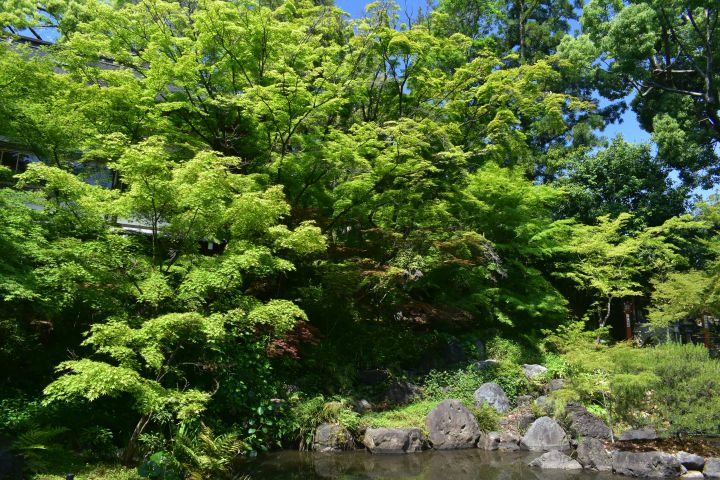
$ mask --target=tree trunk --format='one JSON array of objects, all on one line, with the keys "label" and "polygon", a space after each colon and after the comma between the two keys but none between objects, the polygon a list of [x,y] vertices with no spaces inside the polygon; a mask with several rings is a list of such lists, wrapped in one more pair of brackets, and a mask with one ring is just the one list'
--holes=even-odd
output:
[{"label": "tree trunk", "polygon": [[[607,306],[606,314],[604,318],[599,318],[600,322],[599,323],[599,328],[604,328],[607,323],[610,317],[611,309],[611,304],[613,297],[612,295],[608,295]],[[599,333],[596,339],[596,343],[599,344],[601,339]],[[600,316],[600,309],[598,312],[599,316]],[[598,305],[598,309],[600,308]]]},{"label": "tree trunk", "polygon": [[525,0],[520,0],[519,7],[519,15],[518,19],[519,29],[519,52],[520,62],[524,64],[525,56],[525,18]]},{"label": "tree trunk", "polygon": [[143,415],[139,420],[129,439],[128,444],[123,453],[121,460],[122,463],[127,466],[131,466],[137,453],[138,447],[138,441],[139,437],[143,432],[150,420],[150,415]]}]

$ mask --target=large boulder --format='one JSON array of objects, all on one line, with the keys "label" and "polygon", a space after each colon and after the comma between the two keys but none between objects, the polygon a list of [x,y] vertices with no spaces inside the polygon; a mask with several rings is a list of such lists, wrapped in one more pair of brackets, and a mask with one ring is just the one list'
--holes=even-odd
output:
[{"label": "large boulder", "polygon": [[423,434],[421,430],[417,428],[400,428],[396,429],[382,428],[368,428],[365,433],[363,443],[368,450],[372,453],[412,453],[421,451],[423,447],[424,441]]},{"label": "large boulder", "polygon": [[501,435],[500,432],[481,432],[477,443],[477,447],[483,450],[489,451],[493,451],[498,450],[500,443],[500,439]]},{"label": "large boulder", "polygon": [[564,379],[551,379],[543,388],[544,393],[549,393],[565,388],[566,382]]},{"label": "large boulder", "polygon": [[524,373],[527,378],[531,380],[537,377],[544,375],[548,370],[547,368],[541,365],[535,364],[523,364],[522,367]]},{"label": "large boulder", "polygon": [[430,442],[433,448],[440,450],[474,448],[481,433],[475,416],[458,400],[444,400],[429,413],[426,419]]},{"label": "large boulder", "polygon": [[612,458],[605,449],[604,445],[598,438],[586,438],[577,448],[576,453],[578,462],[586,469],[601,471],[612,471]]},{"label": "large boulder", "polygon": [[402,405],[408,404],[418,399],[422,398],[422,392],[420,388],[413,384],[405,381],[396,381],[389,386],[384,399],[391,404]]},{"label": "large boulder", "polygon": [[474,398],[476,406],[480,406],[485,403],[489,404],[493,407],[500,413],[504,413],[509,410],[510,406],[509,400],[503,389],[497,384],[493,382],[488,382],[480,386],[474,393]]},{"label": "large boulder", "polygon": [[596,438],[606,440],[611,439],[611,429],[599,418],[580,405],[576,404],[570,404],[567,408],[567,418],[569,425],[569,429],[575,438]]},{"label": "large boulder", "polygon": [[619,440],[621,441],[646,441],[655,440],[658,438],[655,429],[651,427],[645,427],[638,429],[632,429],[625,432],[620,435]]},{"label": "large boulder", "polygon": [[676,454],[676,457],[680,463],[682,465],[689,470],[701,471],[705,464],[705,458],[699,455],[681,451]]},{"label": "large boulder", "polygon": [[368,401],[364,399],[361,399],[355,404],[354,411],[361,415],[371,411],[373,410],[373,408],[372,404]]},{"label": "large boulder", "polygon": [[323,452],[334,452],[348,450],[354,448],[354,443],[351,434],[343,427],[336,423],[323,423],[316,428],[315,434],[312,447],[314,451]]},{"label": "large boulder", "polygon": [[561,450],[568,449],[570,445],[568,436],[561,426],[554,420],[549,417],[545,416],[534,421],[527,431],[520,442],[520,446],[528,450],[537,451]]},{"label": "large boulder", "polygon": [[570,470],[575,470],[582,469],[582,465],[577,461],[573,459],[566,454],[556,450],[545,453],[528,464],[531,467],[535,467],[543,469]]},{"label": "large boulder", "polygon": [[520,449],[520,442],[521,438],[518,434],[512,431],[503,431],[500,435],[500,440],[499,444],[498,449],[502,451],[515,451]]},{"label": "large boulder", "polygon": [[492,369],[498,367],[500,364],[500,362],[496,360],[492,359],[486,359],[488,360],[483,360],[479,361],[474,364],[476,370],[480,371]]},{"label": "large boulder", "polygon": [[678,477],[681,473],[681,465],[675,457],[676,456],[661,452],[637,452],[619,451],[612,454],[612,465],[614,473],[627,476],[655,478]]},{"label": "large boulder", "polygon": [[706,458],[703,472],[706,478],[720,479],[720,458]]}]

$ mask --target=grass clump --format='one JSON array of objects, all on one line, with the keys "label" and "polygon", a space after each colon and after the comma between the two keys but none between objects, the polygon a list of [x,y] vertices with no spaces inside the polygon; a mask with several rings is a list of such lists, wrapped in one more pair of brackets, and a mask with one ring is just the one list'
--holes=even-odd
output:
[{"label": "grass clump", "polygon": [[[371,428],[419,428],[427,435],[426,419],[429,412],[443,400],[437,399],[426,399],[407,405],[379,412],[369,412],[360,417],[359,424]],[[470,401],[460,400],[475,416],[481,431],[497,431],[500,414],[496,412],[494,408],[486,404],[477,407]]]},{"label": "grass clump", "polygon": [[379,412],[369,412],[360,417],[359,424],[372,428],[421,428],[426,434],[427,432],[425,421],[428,414],[441,400],[434,399],[430,400],[423,400],[407,405],[392,409]]},{"label": "grass clump", "polygon": [[38,473],[33,478],[40,480],[65,480],[67,473],[74,473],[76,477],[85,480],[141,480],[142,478],[137,472],[136,468],[128,468],[120,465],[104,464],[93,464],[91,465],[76,466],[78,465],[59,467],[51,469],[52,473]]},{"label": "grass clump", "polygon": [[314,437],[316,429],[321,423],[338,423],[347,429],[352,431],[357,429],[358,425],[359,414],[353,411],[348,400],[344,399],[327,401],[321,394],[315,397],[299,403],[293,408],[292,415],[295,423],[294,428],[297,434],[297,438],[301,450],[306,450],[311,447]]},{"label": "grass clump", "polygon": [[501,362],[498,366],[487,368],[483,370],[478,370],[472,365],[464,369],[449,371],[431,371],[427,376],[423,385],[423,390],[428,398],[441,400],[447,398],[456,398],[467,404],[473,404],[474,400],[473,396],[476,389],[485,382],[495,382],[505,391],[510,399],[525,394],[529,391],[530,385],[522,369],[519,365],[506,362]]}]

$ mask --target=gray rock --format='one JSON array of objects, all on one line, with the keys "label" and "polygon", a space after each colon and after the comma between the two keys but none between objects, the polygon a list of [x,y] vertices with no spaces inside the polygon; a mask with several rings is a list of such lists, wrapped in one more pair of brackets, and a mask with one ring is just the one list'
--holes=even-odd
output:
[{"label": "gray rock", "polygon": [[676,457],[681,464],[689,470],[694,470],[701,471],[705,464],[705,458],[699,455],[694,454],[682,451],[681,451],[676,454]]},{"label": "gray rock", "polygon": [[479,361],[474,364],[476,370],[481,371],[491,369],[498,367],[500,363],[496,360],[492,359],[489,359],[485,360]]},{"label": "gray rock", "polygon": [[418,399],[422,399],[422,392],[420,388],[415,385],[405,381],[398,381],[393,383],[389,386],[385,396],[386,401],[392,404],[401,405],[409,404]]},{"label": "gray rock", "polygon": [[611,457],[605,449],[604,444],[596,438],[586,438],[577,448],[576,452],[578,462],[586,469],[602,471],[612,471],[612,461]]},{"label": "gray rock", "polygon": [[687,472],[681,475],[682,480],[683,479],[703,479],[705,478],[704,474],[700,471],[698,471],[688,470]]},{"label": "gray rock", "polygon": [[575,470],[582,469],[582,465],[577,461],[571,458],[568,455],[556,450],[545,453],[528,464],[531,467],[535,467],[543,469],[570,470]]},{"label": "gray rock", "polygon": [[703,472],[705,477],[717,479],[720,478],[720,458],[706,458],[704,467]]},{"label": "gray rock", "polygon": [[498,450],[501,440],[501,436],[500,432],[481,432],[478,440],[477,447],[483,450],[489,451],[493,451]]},{"label": "gray rock", "polygon": [[428,428],[430,442],[433,448],[440,450],[474,448],[481,433],[475,416],[458,400],[444,400],[429,413],[426,419],[426,424]]},{"label": "gray rock", "polygon": [[613,472],[617,474],[636,477],[660,478],[671,477],[678,477],[681,473],[681,465],[673,455],[661,452],[614,452],[612,456],[612,462]]},{"label": "gray rock", "polygon": [[625,432],[619,437],[619,441],[642,441],[657,440],[657,434],[654,428],[650,427],[645,427],[640,429],[632,429]]},{"label": "gray rock", "polygon": [[503,413],[509,410],[510,404],[508,397],[500,386],[493,382],[489,382],[480,386],[474,393],[474,398],[476,406],[480,406],[484,403],[487,403],[494,407],[498,412]]},{"label": "gray rock", "polygon": [[337,452],[354,448],[354,443],[351,434],[345,428],[338,424],[334,423],[323,423],[316,428],[315,435],[313,441],[312,450],[320,452]]},{"label": "gray rock", "polygon": [[521,406],[529,404],[534,400],[532,396],[530,395],[522,395],[515,398],[515,403],[517,406]]},{"label": "gray rock", "polygon": [[576,404],[572,404],[567,407],[567,417],[570,432],[577,438],[595,438],[607,440],[611,438],[611,429],[599,418],[580,405]]},{"label": "gray rock", "polygon": [[376,429],[368,428],[365,433],[363,443],[368,450],[372,453],[412,453],[421,451],[423,447],[424,441],[423,435],[421,430],[417,428],[401,428],[397,429],[381,428]]},{"label": "gray rock", "polygon": [[357,402],[355,406],[354,411],[362,415],[363,414],[372,411],[373,407],[371,403],[364,399],[362,399]]},{"label": "gray rock", "polygon": [[500,442],[498,448],[501,451],[516,451],[520,449],[520,443],[521,439],[519,435],[514,432],[510,431],[505,431],[500,433]]},{"label": "gray rock", "polygon": [[533,379],[547,373],[547,368],[541,365],[533,364],[523,364],[522,366],[525,376],[529,379]]},{"label": "gray rock", "polygon": [[552,379],[543,388],[544,392],[549,393],[565,388],[566,382],[564,379]]},{"label": "gray rock", "polygon": [[534,421],[520,442],[520,446],[528,450],[537,451],[561,450],[570,448],[569,439],[566,433],[558,423],[549,417],[545,416]]}]

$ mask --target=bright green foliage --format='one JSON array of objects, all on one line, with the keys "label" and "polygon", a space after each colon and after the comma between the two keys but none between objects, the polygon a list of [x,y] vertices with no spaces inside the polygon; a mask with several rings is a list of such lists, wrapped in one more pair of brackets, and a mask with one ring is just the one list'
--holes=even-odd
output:
[{"label": "bright green foliage", "polygon": [[560,40],[570,29],[569,21],[577,18],[575,9],[581,7],[582,3],[572,0],[554,0],[534,1],[520,0],[506,1],[488,0],[440,0],[437,10],[439,22],[443,28],[455,32],[459,32],[471,37],[483,39],[488,36],[494,39],[501,54],[506,55],[516,51],[520,60],[535,59],[552,53]]},{"label": "bright green foliage", "polygon": [[652,273],[667,271],[675,264],[682,263],[683,257],[677,253],[678,247],[671,241],[678,238],[678,233],[698,227],[700,224],[687,217],[675,217],[659,227],[651,227],[636,233],[628,230],[628,224],[633,217],[629,214],[623,213],[613,220],[608,216],[599,217],[597,225],[579,225],[574,228],[574,245],[569,248],[573,262],[565,272],[557,274],[575,282],[590,293],[597,300],[593,306],[596,312],[599,327],[605,326],[611,314],[612,304],[615,299],[640,296],[644,293],[642,279]]},{"label": "bright green foliage", "polygon": [[637,349],[627,344],[609,346],[593,342],[591,331],[580,335],[581,324],[575,324],[560,330],[552,337],[552,341],[563,354],[570,368],[570,385],[555,394],[557,398],[572,399],[598,404],[606,410],[612,423],[633,426],[651,424],[663,433],[676,435],[691,434],[717,434],[718,407],[720,400],[720,386],[717,375],[720,362],[710,358],[707,349],[703,346],[667,344],[652,348]]},{"label": "bright green foliage", "polygon": [[697,232],[696,244],[702,247],[703,256],[697,259],[690,268],[679,268],[673,271],[661,273],[655,276],[652,281],[653,290],[649,310],[649,319],[654,326],[665,330],[673,323],[688,320],[700,320],[705,315],[718,316],[720,306],[718,294],[718,255],[720,251],[719,239],[716,234],[717,228],[717,200],[713,197],[709,202],[701,204],[697,217],[701,227]]},{"label": "bright green foliage", "polygon": [[653,303],[649,311],[649,317],[653,325],[662,328],[667,328],[675,322],[687,319],[698,319],[707,314],[717,314],[718,305],[717,278],[703,271],[692,270],[685,272],[673,272],[666,275],[662,281],[657,280],[653,283],[654,289],[652,296]]},{"label": "bright green foliage", "polygon": [[322,395],[299,402],[293,407],[292,413],[295,424],[293,427],[301,450],[309,450],[313,443],[316,430],[319,425],[323,423],[337,423],[349,430],[354,430],[359,426],[358,419],[359,415],[351,409],[348,403],[345,399],[327,401]]}]

